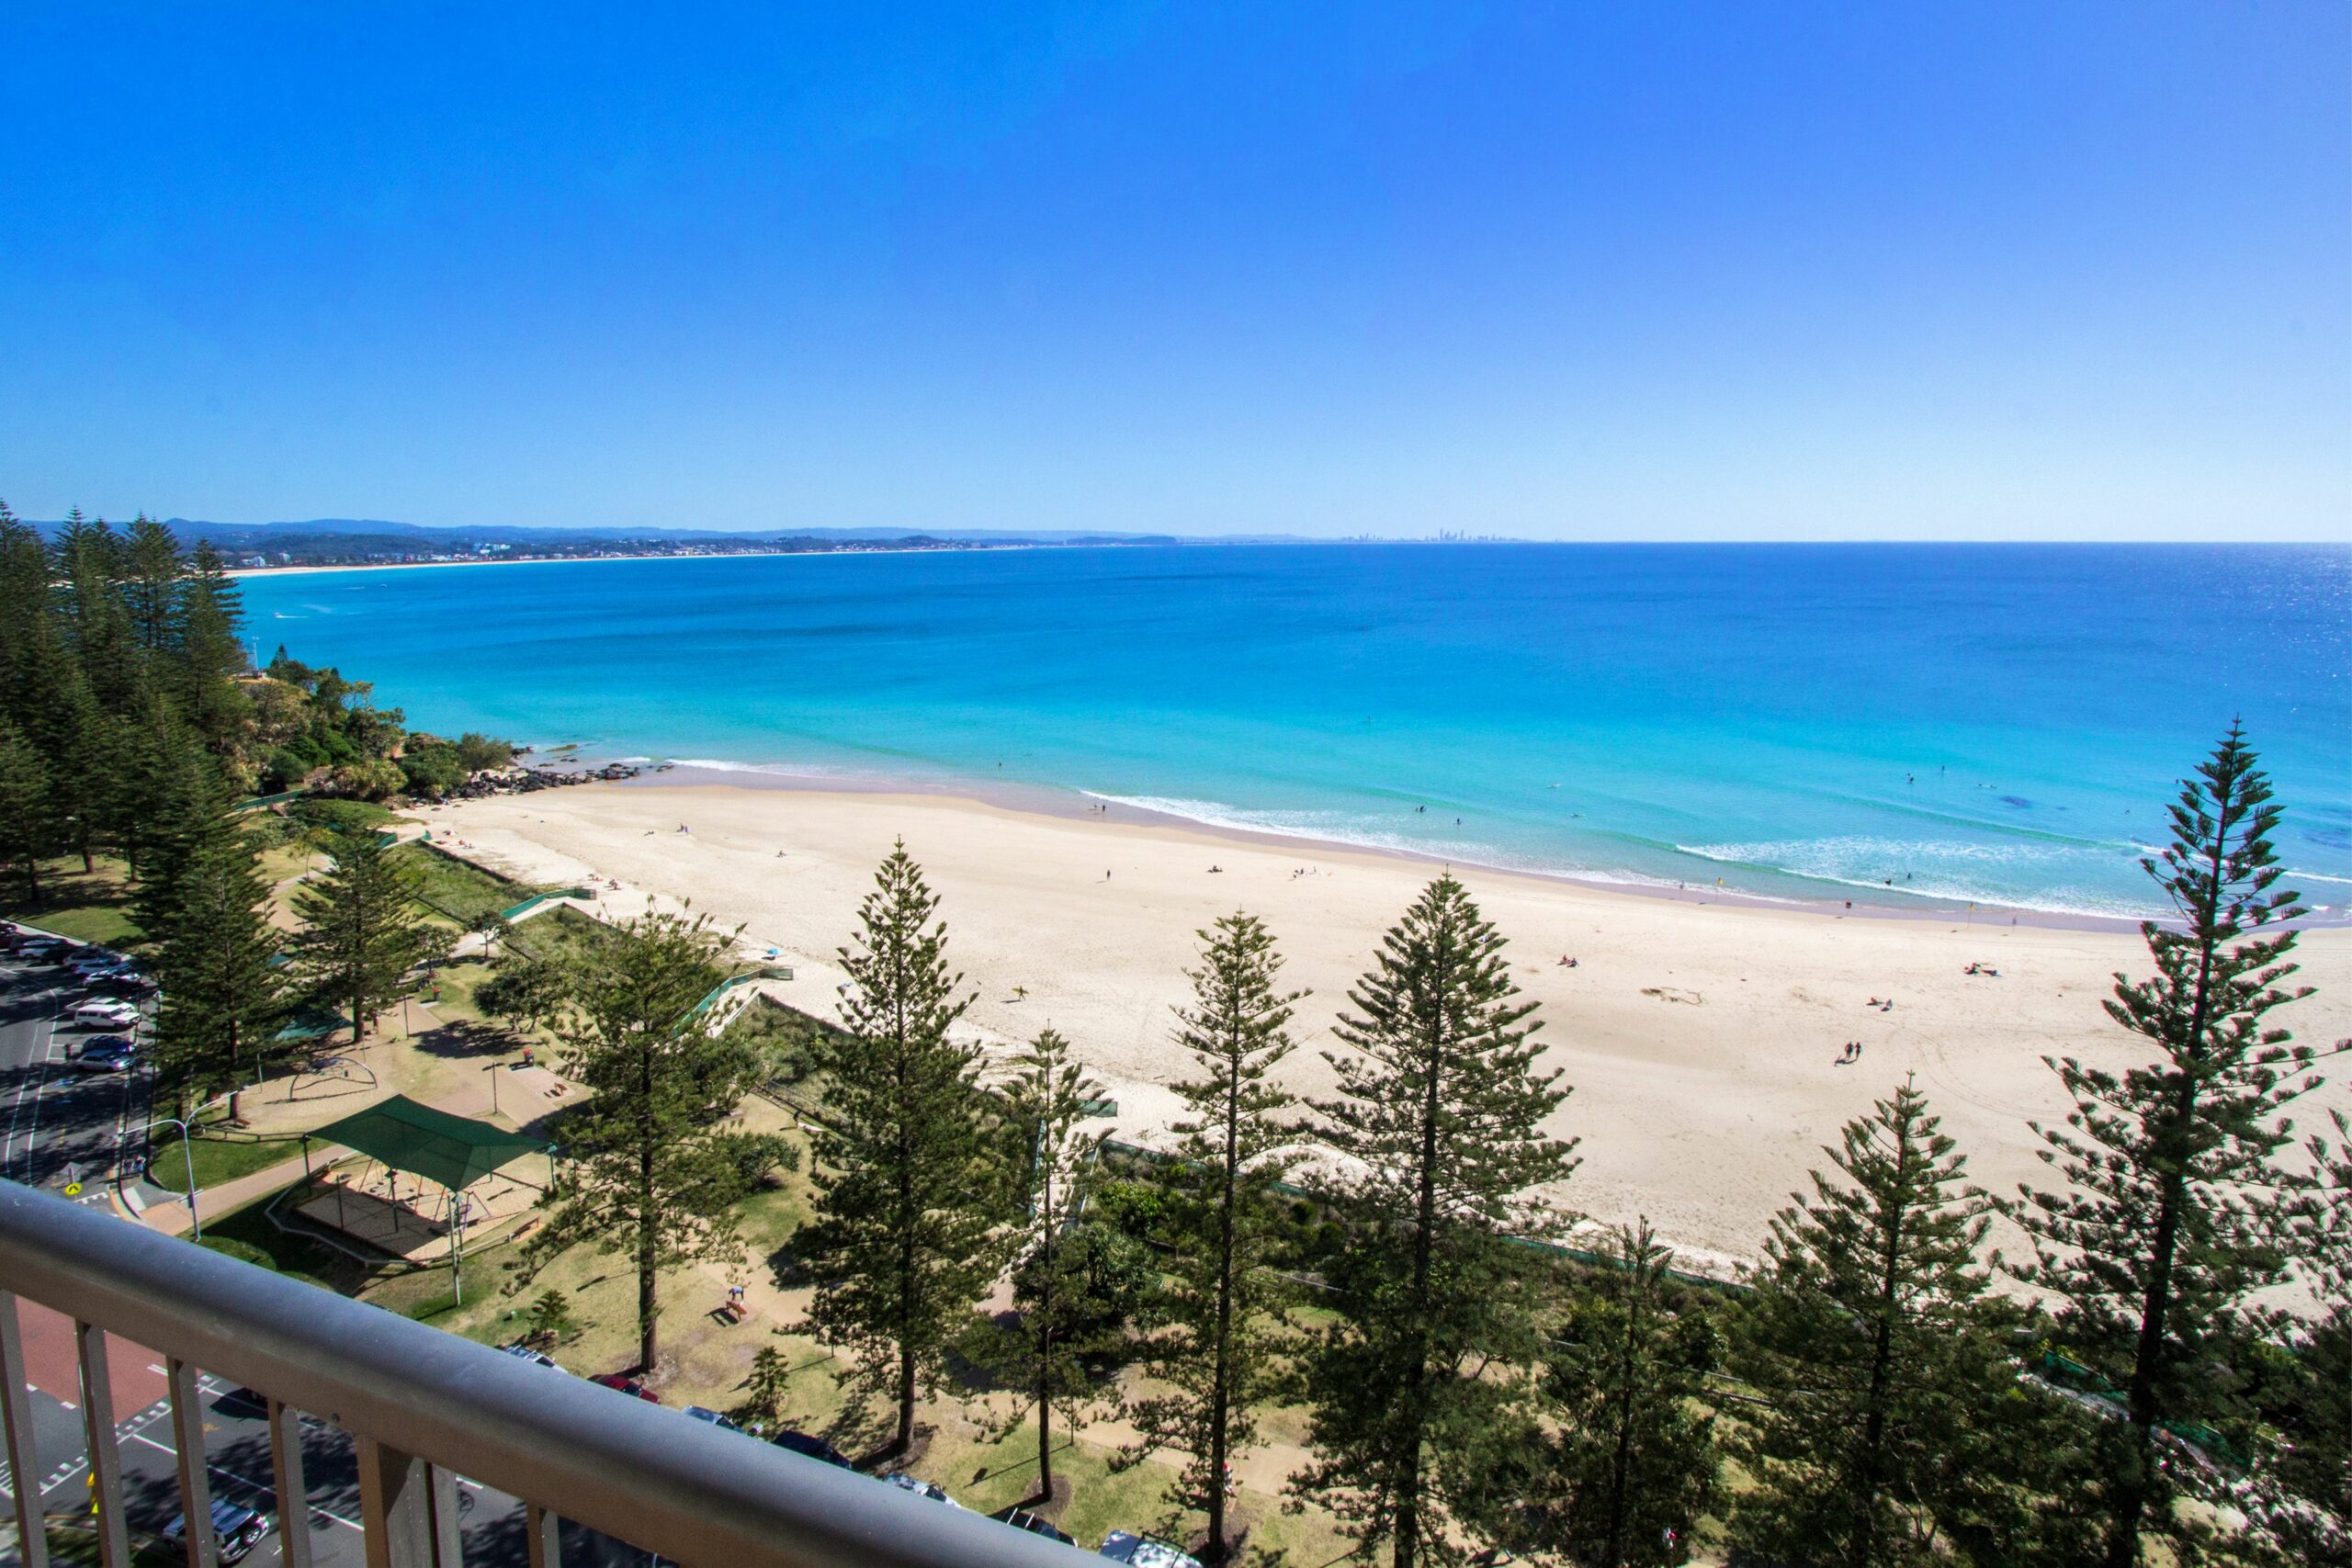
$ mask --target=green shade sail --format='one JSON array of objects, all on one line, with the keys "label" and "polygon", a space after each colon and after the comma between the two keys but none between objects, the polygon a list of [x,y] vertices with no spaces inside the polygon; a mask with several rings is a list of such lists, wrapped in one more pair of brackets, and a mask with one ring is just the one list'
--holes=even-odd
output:
[{"label": "green shade sail", "polygon": [[551,1146],[542,1140],[503,1129],[487,1122],[458,1117],[397,1095],[355,1114],[312,1131],[305,1136],[342,1145],[392,1168],[424,1178],[451,1190],[460,1190],[525,1154],[551,1152]]}]

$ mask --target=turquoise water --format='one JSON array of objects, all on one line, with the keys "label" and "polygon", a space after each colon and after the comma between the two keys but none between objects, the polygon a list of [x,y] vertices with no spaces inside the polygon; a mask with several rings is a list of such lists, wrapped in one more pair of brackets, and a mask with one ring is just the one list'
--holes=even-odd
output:
[{"label": "turquoise water", "polygon": [[260,576],[244,583],[256,641],[369,680],[417,726],[735,767],[1081,792],[1209,822],[1610,880],[1730,887],[1765,897],[1900,903],[1973,900],[2074,914],[2135,915],[2153,907],[2138,861],[2178,777],[2242,715],[2290,810],[2280,849],[2311,901],[2342,909],[2352,886],[2352,552],[2275,547],[1339,546],[1017,550],[628,562]]}]

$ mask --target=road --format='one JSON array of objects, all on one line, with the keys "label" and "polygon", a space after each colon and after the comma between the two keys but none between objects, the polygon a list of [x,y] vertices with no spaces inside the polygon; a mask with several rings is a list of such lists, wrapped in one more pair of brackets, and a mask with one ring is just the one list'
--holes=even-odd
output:
[{"label": "road", "polygon": [[[104,1177],[128,1129],[144,1122],[147,1088],[144,1073],[103,1074],[76,1071],[71,1064],[72,1053],[82,1042],[106,1031],[75,1028],[68,1014],[86,996],[62,965],[29,965],[11,961],[0,964],[0,1176],[56,1192],[78,1177],[86,1178],[83,1200],[104,1202]],[[151,1025],[141,1022],[141,1039]]]},{"label": "road", "polygon": [[[84,1073],[71,1066],[74,1048],[97,1032],[74,1027],[68,1015],[85,996],[64,967],[0,959],[0,1177],[60,1193],[79,1179],[78,1201],[108,1206],[107,1175],[122,1150],[134,1158],[149,1102],[150,1075]],[[20,1303],[42,1508],[52,1517],[76,1517],[87,1508],[89,1471],[71,1321],[37,1303]],[[135,1532],[158,1532],[178,1514],[176,1456],[161,1355],[117,1339],[110,1344],[110,1378],[129,1518]],[[347,1433],[307,1416],[303,1416],[307,1522],[317,1568],[365,1568],[354,1447]],[[266,1413],[252,1397],[205,1375],[205,1446],[215,1495],[271,1512],[288,1528],[273,1495]],[[509,1568],[527,1562],[524,1508],[514,1498],[459,1477],[464,1549],[469,1568]],[[568,1524],[562,1540],[565,1562],[596,1568],[647,1568],[648,1553]],[[274,1568],[283,1552],[275,1530],[244,1562],[254,1568]],[[0,1495],[13,1499],[17,1480],[0,1461]],[[0,1562],[14,1566],[14,1553],[0,1550]],[[153,1020],[139,1027],[143,1044]]]}]

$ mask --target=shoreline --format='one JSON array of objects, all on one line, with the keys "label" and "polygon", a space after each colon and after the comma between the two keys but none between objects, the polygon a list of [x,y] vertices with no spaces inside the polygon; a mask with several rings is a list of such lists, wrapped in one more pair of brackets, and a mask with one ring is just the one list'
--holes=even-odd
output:
[{"label": "shoreline", "polygon": [[918,550],[853,547],[823,550],[749,550],[708,553],[504,558],[465,559],[243,567],[226,570],[222,575],[232,579],[440,569],[763,558],[798,556],[820,557],[842,555],[922,554],[984,549],[1056,547],[1037,545],[944,544]]},{"label": "shoreline", "polygon": [[[1923,922],[1954,921],[1994,929],[2007,916],[2011,926],[2054,930],[2137,933],[2140,919],[1979,902],[1975,906],[1919,897],[1905,905],[1825,895],[1815,899],[1748,893],[1727,886],[1700,888],[1634,878],[1619,879],[1467,859],[1452,859],[1412,849],[1209,822],[1068,787],[1009,783],[991,788],[983,782],[953,776],[923,777],[793,772],[748,764],[720,767],[703,761],[672,761],[662,773],[650,770],[617,787],[636,789],[713,788],[932,798],[1067,820],[1102,820],[1076,806],[1080,799],[1101,800],[1123,814],[1114,820],[1159,827],[1210,840],[1322,852],[1374,856],[1424,866],[1526,878],[1601,895],[1660,900],[1689,906],[1789,911],[1838,919]],[[612,761],[645,765],[644,757],[610,757],[581,750],[569,755],[582,765]],[[2306,920],[2298,929],[2324,929],[2345,922]]]},{"label": "shoreline", "polygon": [[[1548,1127],[1581,1141],[1582,1168],[1555,1201],[1604,1224],[1646,1216],[1685,1261],[1713,1271],[1756,1256],[1769,1224],[1847,1122],[1912,1077],[1971,1158],[1970,1179],[1995,1191],[2045,1177],[2029,1122],[2061,1121],[2068,1107],[2045,1056],[2119,1070],[2147,1055],[2103,1010],[2115,972],[2145,973],[2150,960],[2136,931],[1878,916],[1723,899],[1657,897],[1505,869],[1455,868],[1503,936],[1512,981],[1541,1009],[1543,1058],[1575,1091]],[[1263,919],[1285,958],[1282,985],[1308,992],[1291,1025],[1296,1046],[1276,1076],[1297,1095],[1329,1098],[1336,1023],[1381,938],[1437,867],[1408,854],[1208,830],[1180,818],[1045,811],[941,792],[862,790],[837,781],[684,777],[664,775],[454,803],[421,812],[435,840],[522,881],[605,886],[600,918],[691,904],[794,973],[764,988],[801,1012],[831,1019],[847,977],[839,962],[878,861],[901,839],[938,895],[970,1005],[960,1027],[996,1069],[1044,1024],[1060,1029],[1117,1109],[1106,1131],[1153,1146],[1183,1111],[1170,1087],[1193,1070],[1172,1031],[1203,929],[1239,908]],[[2352,1036],[2352,931],[2312,931],[2298,955],[2318,993],[2279,1019],[2308,1043]],[[2337,1080],[2299,1111],[2300,1122],[2352,1103],[2352,1084]]]}]

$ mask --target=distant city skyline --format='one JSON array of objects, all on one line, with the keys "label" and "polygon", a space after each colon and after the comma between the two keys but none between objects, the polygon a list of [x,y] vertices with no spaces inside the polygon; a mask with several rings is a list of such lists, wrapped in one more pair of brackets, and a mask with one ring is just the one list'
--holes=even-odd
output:
[{"label": "distant city skyline", "polygon": [[1306,7],[859,7],[831,18],[752,8],[648,21],[533,5],[395,17],[288,6],[177,13],[78,7],[15,17],[0,81],[17,112],[0,162],[1,499],[23,517],[382,518],[434,526],[962,530],[1621,539],[2341,539],[2352,534],[2352,13],[2338,6],[1933,4],[1882,8],[1726,4]]}]

